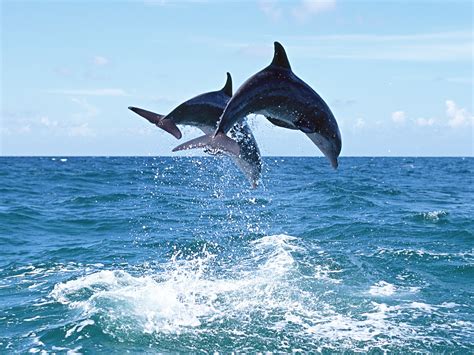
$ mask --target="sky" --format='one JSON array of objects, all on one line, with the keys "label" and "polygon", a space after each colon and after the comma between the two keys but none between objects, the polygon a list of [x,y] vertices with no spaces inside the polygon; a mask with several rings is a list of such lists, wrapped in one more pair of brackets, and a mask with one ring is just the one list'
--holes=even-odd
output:
[{"label": "sky", "polygon": [[[224,84],[227,70],[232,74],[235,90],[249,77],[269,64],[273,55],[273,42],[278,41],[284,45],[294,72],[314,89],[328,103],[338,122],[342,137],[342,156],[473,156],[474,125],[473,106],[473,6],[471,1],[346,1],[339,0],[241,1],[194,0],[190,1],[145,0],[129,1],[21,1],[1,0],[0,156],[36,155],[71,156],[82,155],[182,155],[197,154],[188,152],[172,153],[172,147],[201,134],[196,128],[183,128],[183,138],[179,141],[127,109],[134,106],[165,114],[182,102],[201,93],[220,89]],[[263,155],[284,156],[323,156],[303,133],[273,126],[261,116],[252,115],[248,119]]]}]

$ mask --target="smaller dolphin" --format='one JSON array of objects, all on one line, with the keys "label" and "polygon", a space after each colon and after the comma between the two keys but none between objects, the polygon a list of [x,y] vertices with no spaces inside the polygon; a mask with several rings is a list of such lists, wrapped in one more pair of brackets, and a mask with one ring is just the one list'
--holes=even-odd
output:
[{"label": "smaller dolphin", "polygon": [[335,169],[338,165],[337,159],[341,150],[341,135],[336,121],[329,107],[319,95],[308,85],[293,73],[284,48],[280,43],[274,42],[275,51],[273,60],[270,65],[254,75],[244,82],[228,103],[221,117],[216,131],[211,135],[202,136],[182,144],[172,150],[176,151],[204,147],[211,147],[235,154],[239,154],[239,146],[230,138],[225,135],[236,121],[251,114],[260,114],[266,117],[269,121],[278,126],[290,129],[298,129],[305,133],[329,160]]},{"label": "smaller dolphin", "polygon": [[[206,134],[212,134],[215,130],[217,126],[219,118],[232,95],[232,78],[228,72],[225,85],[221,90],[205,93],[197,96],[179,105],[168,114],[164,115],[159,114],[136,107],[129,107],[129,109],[148,120],[151,123],[173,135],[175,138],[179,139],[183,136],[177,125],[186,125],[196,127]],[[262,165],[260,152],[255,139],[244,117],[242,117],[234,123],[230,129],[230,134],[234,138],[233,142],[237,145],[238,149],[237,154],[229,154],[235,163],[251,183],[252,187],[256,187],[260,178]],[[222,151],[210,146],[205,152],[212,154],[222,153]]]}]

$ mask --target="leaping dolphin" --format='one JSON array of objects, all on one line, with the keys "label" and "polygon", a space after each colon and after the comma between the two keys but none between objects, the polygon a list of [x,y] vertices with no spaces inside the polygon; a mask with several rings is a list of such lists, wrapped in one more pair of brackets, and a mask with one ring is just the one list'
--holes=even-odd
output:
[{"label": "leaping dolphin", "polygon": [[[227,103],[232,95],[232,80],[230,74],[227,72],[227,80],[224,86],[221,90],[205,93],[197,96],[181,104],[174,109],[167,115],[163,115],[135,107],[129,107],[129,109],[171,134],[178,139],[183,135],[177,125],[187,125],[196,127],[208,135],[212,134],[216,128],[220,117]],[[251,183],[252,187],[256,187],[260,178],[262,165],[260,152],[253,134],[246,121],[245,116],[235,120],[229,130],[234,142],[239,149],[239,153],[229,155]],[[211,154],[216,154],[223,151],[209,146],[206,151]]]},{"label": "leaping dolphin", "polygon": [[271,64],[251,77],[244,83],[240,87],[228,103],[220,118],[219,125],[213,134],[196,138],[180,145],[172,150],[176,151],[204,147],[223,150],[238,155],[240,149],[238,144],[226,135],[236,121],[251,114],[261,114],[274,124],[281,127],[300,130],[305,133],[329,160],[335,169],[338,165],[338,159],[341,149],[341,135],[336,121],[330,109],[323,99],[308,85],[293,73],[284,48],[279,42],[274,42],[275,53]]}]

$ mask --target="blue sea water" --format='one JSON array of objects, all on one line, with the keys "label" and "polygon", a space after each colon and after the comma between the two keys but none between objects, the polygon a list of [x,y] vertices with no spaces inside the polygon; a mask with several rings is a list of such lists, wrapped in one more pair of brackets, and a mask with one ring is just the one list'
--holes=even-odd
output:
[{"label": "blue sea water", "polygon": [[0,158],[0,352],[106,353],[179,351],[184,352],[320,352],[341,351],[448,352],[465,353],[474,351],[474,158],[342,158],[337,172],[322,158],[265,158],[262,185],[254,191],[228,160],[208,157],[182,158],[102,158],[80,157],[7,158]]}]

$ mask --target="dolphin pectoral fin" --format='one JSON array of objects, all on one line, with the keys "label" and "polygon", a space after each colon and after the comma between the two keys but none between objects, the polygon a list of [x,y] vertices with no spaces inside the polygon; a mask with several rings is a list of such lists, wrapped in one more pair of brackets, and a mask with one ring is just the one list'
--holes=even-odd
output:
[{"label": "dolphin pectoral fin", "polygon": [[267,116],[265,116],[269,122],[270,121],[273,124],[277,126],[282,127],[288,129],[296,130],[298,128],[284,121],[274,118]]},{"label": "dolphin pectoral fin", "polygon": [[175,138],[180,139],[182,135],[179,129],[174,122],[170,119],[166,119],[164,115],[159,114],[139,108],[130,106],[129,109],[134,112],[148,120],[151,123],[173,135]]},{"label": "dolphin pectoral fin", "polygon": [[164,115],[159,114],[149,111],[140,108],[129,106],[131,107],[127,107],[132,111],[148,120],[149,122],[153,124],[157,124],[164,116]]},{"label": "dolphin pectoral fin", "polygon": [[176,138],[179,139],[183,136],[181,132],[174,122],[170,119],[165,118],[156,123],[156,125],[160,128],[161,128],[171,134]]},{"label": "dolphin pectoral fin", "polygon": [[240,152],[240,148],[237,142],[227,136],[223,133],[219,133],[215,136],[207,135],[199,137],[184,143],[176,147],[172,150],[173,152],[197,148],[206,148],[214,152],[222,151],[235,156],[239,156]]}]

